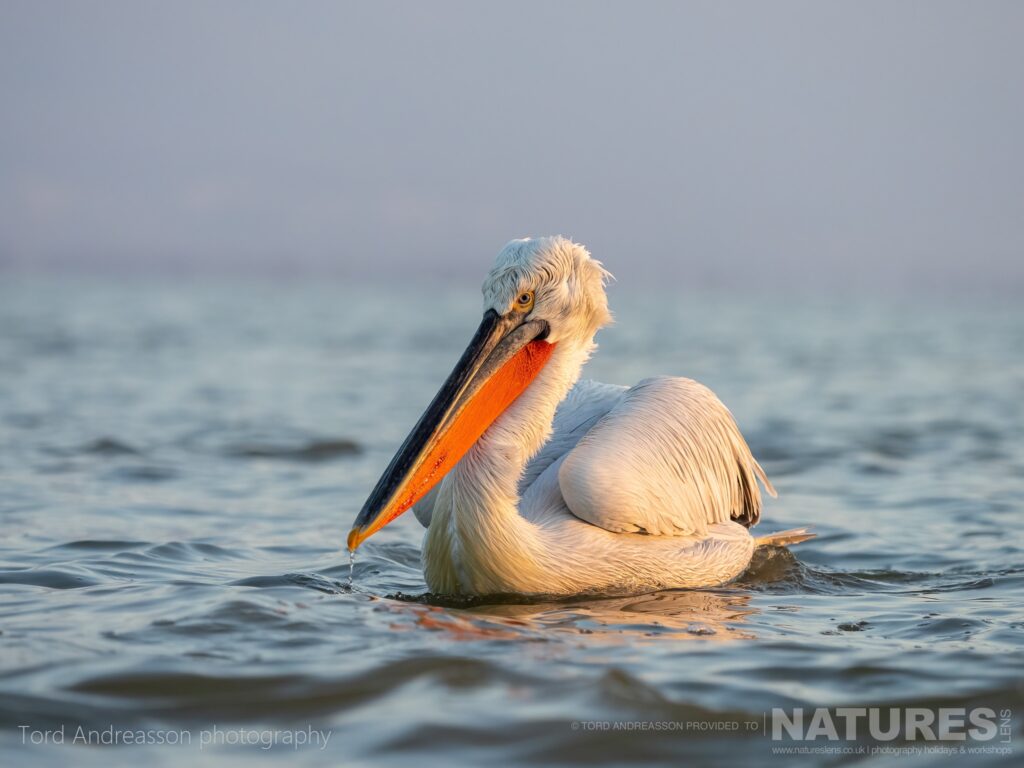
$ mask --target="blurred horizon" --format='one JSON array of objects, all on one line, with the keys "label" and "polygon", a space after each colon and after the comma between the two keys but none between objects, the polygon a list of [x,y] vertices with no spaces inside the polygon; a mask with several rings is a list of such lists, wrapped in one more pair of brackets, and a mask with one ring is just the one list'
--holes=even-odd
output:
[{"label": "blurred horizon", "polygon": [[1024,46],[1024,6],[1003,1],[980,4],[654,3],[608,6],[568,1],[500,6],[448,1],[425,4],[312,2],[295,9],[271,2],[46,4],[5,0],[0,16],[0,275],[57,273],[170,277],[225,275],[405,282],[444,280],[478,286],[497,250],[513,236],[563,234],[582,242],[628,287],[672,284],[698,290],[1010,296],[1024,287]]}]

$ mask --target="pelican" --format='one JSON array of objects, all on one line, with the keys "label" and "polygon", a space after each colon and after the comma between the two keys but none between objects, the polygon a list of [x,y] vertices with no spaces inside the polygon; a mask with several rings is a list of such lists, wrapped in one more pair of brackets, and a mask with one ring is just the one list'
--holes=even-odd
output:
[{"label": "pelican", "polygon": [[750,451],[729,411],[711,390],[691,379],[672,377],[648,378],[629,388],[579,379],[581,369],[595,348],[594,335],[611,320],[604,286],[610,276],[583,246],[559,236],[513,240],[501,250],[483,285],[484,317],[461,358],[382,475],[358,515],[347,539],[349,551],[410,508],[426,529],[422,551],[425,581],[434,593],[468,595],[508,593],[553,594],[708,587],[724,584],[745,571],[757,544],[790,544],[810,537],[803,528],[755,540],[748,529],[759,521],[762,503],[759,481],[773,497],[775,490]]}]

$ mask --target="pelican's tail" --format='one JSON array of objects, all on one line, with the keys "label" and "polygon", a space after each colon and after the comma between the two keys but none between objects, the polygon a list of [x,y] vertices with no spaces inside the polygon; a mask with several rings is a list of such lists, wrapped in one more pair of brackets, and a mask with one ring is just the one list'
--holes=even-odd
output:
[{"label": "pelican's tail", "polygon": [[755,538],[755,547],[770,546],[787,546],[799,543],[815,537],[816,534],[807,530],[807,528],[795,528]]}]

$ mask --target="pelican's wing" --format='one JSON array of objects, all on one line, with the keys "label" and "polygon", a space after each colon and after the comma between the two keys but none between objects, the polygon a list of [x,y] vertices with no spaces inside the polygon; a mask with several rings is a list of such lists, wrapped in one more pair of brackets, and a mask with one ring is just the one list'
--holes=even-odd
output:
[{"label": "pelican's wing", "polygon": [[687,378],[650,378],[625,391],[613,408],[590,429],[567,455],[557,473],[560,490],[569,510],[577,517],[612,532],[643,532],[662,535],[705,535],[710,524],[735,520],[750,528],[759,520],[761,502],[758,478],[770,494],[776,495],[764,472],[752,456],[729,411],[708,388]]}]

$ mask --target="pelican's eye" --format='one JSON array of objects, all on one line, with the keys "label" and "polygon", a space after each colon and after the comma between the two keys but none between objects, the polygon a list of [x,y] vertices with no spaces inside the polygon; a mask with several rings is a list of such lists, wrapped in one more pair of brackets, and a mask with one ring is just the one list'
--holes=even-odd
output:
[{"label": "pelican's eye", "polygon": [[521,312],[528,312],[533,308],[535,299],[534,292],[532,291],[524,291],[516,297],[515,310]]}]

